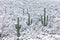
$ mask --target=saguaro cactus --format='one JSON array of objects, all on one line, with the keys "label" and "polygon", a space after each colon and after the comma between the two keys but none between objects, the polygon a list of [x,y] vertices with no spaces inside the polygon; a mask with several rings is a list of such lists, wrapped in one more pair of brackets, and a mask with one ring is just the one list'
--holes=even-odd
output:
[{"label": "saguaro cactus", "polygon": [[26,23],[27,25],[31,25],[32,23],[32,19],[30,18],[30,14],[28,13],[28,9],[27,11],[28,17],[28,21]]},{"label": "saguaro cactus", "polygon": [[46,8],[44,8],[44,16],[41,16],[41,23],[44,25],[42,26],[47,26],[48,24],[48,16],[46,16]]},{"label": "saguaro cactus", "polygon": [[[19,16],[17,19],[17,24],[15,26],[17,30],[17,37],[20,37],[20,33],[21,25],[19,25]],[[16,39],[19,40],[19,39],[20,38]]]},{"label": "saguaro cactus", "polygon": [[0,40],[2,40],[1,34],[1,30],[0,33]]}]

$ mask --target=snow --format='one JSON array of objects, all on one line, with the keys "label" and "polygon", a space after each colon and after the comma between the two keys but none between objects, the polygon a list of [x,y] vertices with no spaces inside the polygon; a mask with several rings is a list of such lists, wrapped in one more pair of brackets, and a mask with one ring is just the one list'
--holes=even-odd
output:
[{"label": "snow", "polygon": [[[1,35],[0,39],[5,40],[16,40],[17,38],[17,37],[16,33],[17,35],[15,25],[17,22],[17,17],[19,17],[20,21],[20,23],[22,26],[20,30],[21,36],[18,38],[21,40],[60,40],[60,4],[59,0],[0,0],[0,31]],[[43,12],[44,8],[45,8],[46,8],[46,12],[49,18],[48,19],[48,25],[46,27],[42,26],[41,21],[41,17],[40,19],[41,15],[42,15],[45,13]],[[28,11],[30,14],[32,21],[33,21],[31,25],[29,27],[26,23],[28,18],[27,10],[28,8]],[[24,14],[23,12],[24,9]]]}]

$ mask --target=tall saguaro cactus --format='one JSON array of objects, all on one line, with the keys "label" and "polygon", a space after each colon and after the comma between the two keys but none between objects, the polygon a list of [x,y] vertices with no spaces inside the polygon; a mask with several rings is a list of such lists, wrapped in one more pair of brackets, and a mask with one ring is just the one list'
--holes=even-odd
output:
[{"label": "tall saguaro cactus", "polygon": [[1,34],[1,30],[0,33],[0,40],[2,40]]},{"label": "tall saguaro cactus", "polygon": [[[20,37],[20,33],[21,25],[19,25],[19,16],[17,19],[17,24],[15,26],[17,30],[17,37]],[[20,38],[16,39],[19,40],[19,39]]]},{"label": "tall saguaro cactus", "polygon": [[29,13],[28,14],[28,9],[27,11],[28,17],[28,21],[26,23],[27,25],[31,25],[32,24],[32,20]]},{"label": "tall saguaro cactus", "polygon": [[44,25],[42,26],[47,26],[48,24],[48,16],[46,16],[46,8],[44,8],[44,16],[41,16],[41,23]]}]

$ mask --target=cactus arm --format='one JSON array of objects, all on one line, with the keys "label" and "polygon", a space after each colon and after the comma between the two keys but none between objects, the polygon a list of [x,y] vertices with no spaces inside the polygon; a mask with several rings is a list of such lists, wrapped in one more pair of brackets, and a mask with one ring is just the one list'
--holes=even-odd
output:
[{"label": "cactus arm", "polygon": [[24,8],[23,10],[23,16],[24,14]]},{"label": "cactus arm", "polygon": [[47,23],[45,24],[48,24],[48,15],[47,18]]},{"label": "cactus arm", "polygon": [[43,19],[41,15],[41,22],[43,25]]},{"label": "cactus arm", "polygon": [[32,23],[32,18],[31,20],[31,25]]}]

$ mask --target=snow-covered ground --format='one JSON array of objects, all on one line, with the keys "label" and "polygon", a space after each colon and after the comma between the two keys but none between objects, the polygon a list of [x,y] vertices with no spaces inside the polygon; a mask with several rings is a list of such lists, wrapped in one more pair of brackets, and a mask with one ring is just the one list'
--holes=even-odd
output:
[{"label": "snow-covered ground", "polygon": [[[17,17],[21,18],[20,19],[20,23],[22,26],[20,30],[22,31],[20,31],[21,35],[19,38],[21,39],[19,40],[60,40],[60,1],[58,0],[0,0],[0,33],[2,34],[2,38],[1,36],[2,40],[16,40],[17,38],[15,25],[17,22]],[[44,10],[45,7],[46,9],[46,13],[48,16],[48,25],[45,27],[42,26],[41,21],[41,15],[45,14],[44,13],[43,9]],[[28,10],[28,11],[30,14],[32,21],[33,21],[31,25],[29,27],[26,23],[28,19],[27,8]],[[24,9],[24,14],[23,12]],[[43,27],[43,31],[42,29]]]}]

